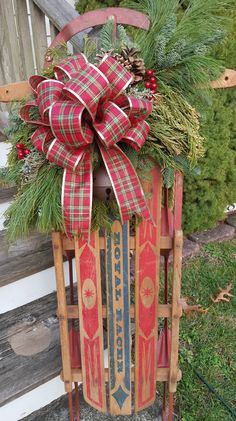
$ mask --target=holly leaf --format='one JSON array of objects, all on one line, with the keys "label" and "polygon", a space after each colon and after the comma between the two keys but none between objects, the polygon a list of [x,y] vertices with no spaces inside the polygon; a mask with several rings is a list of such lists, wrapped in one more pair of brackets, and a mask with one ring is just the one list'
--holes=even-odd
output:
[{"label": "holly leaf", "polygon": [[221,301],[225,302],[229,302],[231,297],[234,297],[234,295],[229,292],[233,289],[232,284],[233,283],[229,283],[226,287],[226,288],[223,289],[219,287],[220,292],[218,294],[215,298],[211,296],[211,300],[215,303],[221,302]]}]

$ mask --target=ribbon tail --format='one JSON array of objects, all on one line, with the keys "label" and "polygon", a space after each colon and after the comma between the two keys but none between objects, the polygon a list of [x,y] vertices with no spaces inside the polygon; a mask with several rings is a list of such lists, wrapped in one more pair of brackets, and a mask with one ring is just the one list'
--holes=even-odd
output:
[{"label": "ribbon tail", "polygon": [[153,222],[145,197],[141,184],[135,170],[127,157],[116,144],[112,148],[106,149],[100,143],[99,145],[100,151],[110,179],[119,208],[122,222],[129,220],[132,215],[135,214],[139,215],[149,221]]},{"label": "ribbon tail", "polygon": [[62,196],[61,200],[62,204],[64,219],[66,233],[69,238],[71,238],[75,235],[82,235],[84,240],[89,241],[91,221],[92,205],[92,194],[93,184],[91,155],[90,150],[86,150],[80,162],[78,167],[73,171],[66,169],[64,171],[62,187]]}]

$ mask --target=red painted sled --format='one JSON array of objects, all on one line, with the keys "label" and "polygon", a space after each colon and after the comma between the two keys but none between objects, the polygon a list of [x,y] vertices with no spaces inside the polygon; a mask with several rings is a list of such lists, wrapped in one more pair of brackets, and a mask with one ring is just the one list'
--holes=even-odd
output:
[{"label": "red painted sled", "polygon": [[[179,320],[183,310],[179,301],[180,291],[182,244],[181,217],[182,189],[182,176],[176,172],[175,179],[174,198],[172,207],[168,209],[168,191],[162,187],[162,176],[159,168],[155,167],[151,172],[151,182],[145,183],[144,188],[151,196],[149,204],[156,227],[144,221],[136,227],[135,236],[131,235],[128,223],[122,225],[119,221],[114,221],[111,236],[99,236],[98,232],[93,233],[89,245],[76,238],[69,240],[62,234],[58,232],[53,233],[53,244],[56,273],[58,301],[58,317],[60,322],[62,359],[63,364],[62,377],[69,396],[70,418],[74,419],[72,399],[72,383],[76,388],[76,420],[79,416],[78,405],[78,383],[82,381],[84,398],[92,406],[101,411],[108,411],[114,415],[127,415],[141,410],[153,404],[156,398],[157,382],[162,382],[164,387],[163,402],[163,420],[172,420],[173,412],[173,395],[181,375],[178,364]],[[64,275],[63,254],[67,254],[70,268],[74,251],[77,277],[78,305],[74,301],[74,297],[67,303]],[[104,250],[106,255],[106,303],[102,304],[100,265],[100,250]],[[135,305],[130,303],[130,253],[135,251]],[[103,339],[104,333],[102,320],[107,321],[108,367],[104,368],[104,350]],[[132,339],[131,333],[131,321],[135,322],[135,346],[133,362],[131,356]],[[160,256],[164,257],[164,288],[160,284]],[[172,283],[168,276],[168,263],[170,254],[173,254],[173,266]],[[134,408],[132,404],[131,387],[133,381],[135,391]],[[166,409],[167,387],[169,391],[169,410]],[[108,402],[106,402],[105,386],[108,382]],[[159,296],[161,291],[165,301],[160,303]],[[163,193],[166,200],[162,208],[161,201]],[[74,323],[79,320],[80,327],[76,329]],[[73,283],[70,276],[71,293],[73,290]],[[78,348],[78,338],[80,342],[80,352]]]},{"label": "red painted sled", "polygon": [[[69,400],[70,420],[79,420],[78,382],[82,382],[84,398],[93,407],[102,412],[109,410],[112,415],[127,415],[141,410],[153,404],[156,398],[156,382],[164,383],[163,408],[163,420],[172,420],[173,410],[173,395],[181,375],[178,364],[179,322],[182,311],[180,301],[180,290],[182,247],[181,215],[182,211],[182,175],[176,172],[172,206],[169,207],[168,189],[163,188],[161,171],[156,165],[150,173],[150,182],[144,184],[144,190],[150,193],[149,206],[155,226],[144,221],[136,225],[135,236],[130,234],[129,222],[123,225],[118,221],[113,221],[112,236],[99,236],[99,232],[92,233],[89,244],[76,238],[69,240],[61,232],[54,232],[52,236],[57,285],[58,315],[60,330],[62,362],[62,377]],[[117,23],[131,25],[147,31],[150,23],[147,17],[141,13],[121,8],[108,8],[85,14],[68,23],[52,42],[51,47],[55,47],[63,41],[67,41],[75,34],[88,28],[105,23],[109,18],[114,20],[114,37]],[[28,82],[22,82],[0,88],[0,99],[4,101],[24,98],[29,91]],[[130,254],[135,253],[135,305],[130,302]],[[106,300],[102,303],[100,256],[100,250],[105,251],[105,256]],[[68,300],[65,287],[63,258],[66,254],[69,266],[70,296]],[[75,298],[74,290],[72,260],[75,256],[77,284],[77,293]],[[104,364],[104,326],[107,331],[108,361]],[[160,284],[160,259],[162,255],[164,259],[164,289]],[[169,255],[173,254],[173,274],[171,283],[168,275]],[[132,349],[131,322],[135,322],[134,355]],[[75,416],[72,397],[73,383],[75,387]],[[169,390],[169,411],[166,410],[167,386]],[[51,58],[46,55],[45,66],[50,65]],[[132,383],[134,383],[134,406],[132,402]],[[160,302],[159,296],[163,291],[164,301]],[[106,395],[106,384],[108,384],[108,399]]]}]

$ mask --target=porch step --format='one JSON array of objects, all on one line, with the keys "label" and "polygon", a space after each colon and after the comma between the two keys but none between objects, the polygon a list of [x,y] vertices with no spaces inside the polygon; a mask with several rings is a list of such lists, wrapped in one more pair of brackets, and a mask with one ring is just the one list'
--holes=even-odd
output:
[{"label": "porch step", "polygon": [[44,270],[54,265],[51,242],[51,236],[42,235],[35,233],[26,238],[17,240],[14,244],[9,244],[6,238],[6,231],[2,230],[0,233],[0,287],[1,287],[33,274]]},{"label": "porch step", "polygon": [[59,374],[61,366],[61,361],[59,343],[59,336],[58,321],[56,317],[56,294],[54,293],[1,315],[0,320],[0,370],[1,374],[0,391],[0,406],[4,405],[8,402],[15,399],[20,396],[53,378]]},{"label": "porch step", "polygon": [[0,204],[7,202],[8,202],[13,198],[16,193],[17,190],[16,187],[12,186],[13,187],[1,187],[0,190]]},{"label": "porch step", "polygon": [[[161,412],[161,407],[160,402],[157,398],[153,405],[147,409],[135,414],[128,416],[121,416],[113,417],[108,414],[99,412],[91,407],[84,401],[82,393],[82,389],[80,386],[79,390],[80,410],[80,421],[111,421],[115,419],[117,421],[123,421],[127,420],[134,421],[162,421]],[[30,415],[26,417],[21,419],[21,421],[69,421],[68,404],[67,397],[68,396],[64,395],[43,408],[39,410],[34,412]]]}]

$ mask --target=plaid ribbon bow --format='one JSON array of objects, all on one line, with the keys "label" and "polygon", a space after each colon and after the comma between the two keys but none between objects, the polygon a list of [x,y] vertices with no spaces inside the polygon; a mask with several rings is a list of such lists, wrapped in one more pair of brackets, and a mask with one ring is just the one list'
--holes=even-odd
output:
[{"label": "plaid ribbon bow", "polygon": [[89,63],[83,53],[65,60],[54,68],[56,79],[48,79],[42,76],[32,76],[29,80],[35,99],[21,108],[20,117],[25,121],[39,126],[33,134],[31,139],[33,144],[37,149],[45,154],[48,160],[55,163],[64,168],[62,191],[62,204],[65,226],[67,234],[70,238],[79,231],[87,240],[89,238],[92,204],[92,145],[95,141],[99,148],[113,188],[123,222],[127,220],[135,213],[140,215],[149,220],[151,219],[149,210],[137,175],[130,161],[117,144],[121,140],[131,145],[134,149],[139,150],[146,140],[149,130],[149,125],[144,120],[152,111],[152,101],[125,95],[125,90],[132,80],[131,74],[112,57],[106,56],[97,67]]}]

